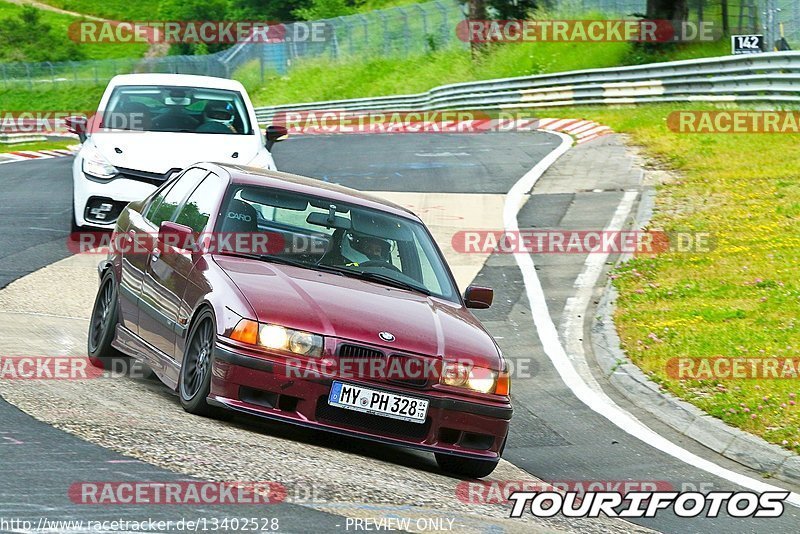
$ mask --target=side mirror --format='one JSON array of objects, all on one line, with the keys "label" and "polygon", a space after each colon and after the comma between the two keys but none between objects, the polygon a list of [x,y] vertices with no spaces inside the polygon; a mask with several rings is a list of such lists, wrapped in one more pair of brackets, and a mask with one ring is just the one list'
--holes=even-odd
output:
[{"label": "side mirror", "polygon": [[467,308],[480,309],[486,309],[490,307],[493,301],[493,289],[485,287],[475,286],[469,286],[465,292],[465,304]]},{"label": "side mirror", "polygon": [[160,225],[159,232],[159,240],[166,245],[180,249],[195,251],[195,242],[193,229],[184,225],[169,221],[165,221]]},{"label": "side mirror", "polygon": [[80,142],[83,143],[87,137],[87,129],[88,119],[84,116],[69,116],[64,119],[65,124],[68,132],[78,135]]},{"label": "side mirror", "polygon": [[282,141],[288,138],[288,130],[286,127],[277,125],[269,125],[265,130],[266,146],[268,150],[271,150],[272,145],[277,142]]}]

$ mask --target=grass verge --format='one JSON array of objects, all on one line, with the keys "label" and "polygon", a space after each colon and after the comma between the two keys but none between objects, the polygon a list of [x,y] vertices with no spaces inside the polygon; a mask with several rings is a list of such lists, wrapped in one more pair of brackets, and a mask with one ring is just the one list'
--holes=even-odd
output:
[{"label": "grass verge", "polygon": [[[148,44],[134,43],[82,43],[79,47],[83,53],[83,60],[114,59],[132,57],[142,57],[148,48]],[[82,19],[76,17],[44,10],[39,10],[41,21],[49,25],[56,36],[60,36],[66,42],[70,41],[69,33],[70,25]],[[0,1],[0,20],[19,17],[23,11],[23,6]]]},{"label": "grass verge", "polygon": [[2,102],[2,111],[77,111],[92,112],[96,110],[105,88],[105,82],[101,85],[74,85],[67,83],[58,83],[56,84],[41,84],[37,87],[30,89],[23,87],[0,88],[0,102]]},{"label": "grass verge", "polygon": [[[800,170],[797,165],[797,134],[678,134],[666,129],[666,116],[672,111],[689,107],[664,105],[614,109],[596,108],[537,110],[536,116],[588,118],[611,126],[615,131],[627,133],[659,166],[677,171],[680,178],[659,187],[655,215],[649,228],[675,232],[710,232],[714,246],[706,253],[669,252],[653,257],[637,257],[611,274],[619,291],[615,319],[625,351],[638,366],[664,388],[726,422],[800,454],[800,383],[798,377],[779,379],[676,380],[667,371],[667,363],[675,357],[800,358]],[[713,109],[694,105],[691,109]]]},{"label": "grass verge", "polygon": [[69,146],[78,144],[78,141],[74,139],[64,139],[66,140],[48,141],[14,144],[0,144],[0,154],[4,153],[20,151],[37,151],[42,150],[65,149]]}]

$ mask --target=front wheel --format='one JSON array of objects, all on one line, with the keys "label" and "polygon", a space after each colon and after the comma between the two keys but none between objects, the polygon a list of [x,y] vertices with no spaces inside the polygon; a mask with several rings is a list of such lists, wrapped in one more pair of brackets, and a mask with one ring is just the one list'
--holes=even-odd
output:
[{"label": "front wheel", "polygon": [[96,367],[107,369],[113,360],[123,355],[112,346],[118,319],[118,310],[117,289],[112,270],[108,270],[101,279],[100,289],[97,294],[92,313],[88,336],[88,354],[90,362]]},{"label": "front wheel", "polygon": [[197,415],[220,418],[226,415],[224,411],[209,405],[207,399],[210,392],[211,372],[216,335],[213,315],[210,310],[205,310],[197,317],[191,330],[188,338],[181,368],[178,387],[181,404],[185,411]]},{"label": "front wheel", "polygon": [[437,463],[441,469],[449,473],[459,476],[471,478],[482,478],[488,476],[494,471],[500,460],[484,460],[465,458],[443,453],[434,453]]}]

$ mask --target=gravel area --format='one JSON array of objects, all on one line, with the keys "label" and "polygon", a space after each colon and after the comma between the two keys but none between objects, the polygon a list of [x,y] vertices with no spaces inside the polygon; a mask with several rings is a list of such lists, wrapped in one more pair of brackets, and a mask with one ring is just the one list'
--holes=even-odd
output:
[{"label": "gravel area", "polygon": [[[0,395],[33,417],[92,442],[148,463],[204,480],[278,481],[287,487],[289,501],[348,517],[455,518],[453,529],[458,532],[520,532],[543,531],[606,532],[650,532],[627,522],[612,520],[508,518],[509,505],[469,505],[457,499],[455,489],[460,480],[439,474],[431,455],[243,417],[224,422],[192,416],[182,410],[175,396],[156,380],[139,377],[107,375],[98,379],[69,381],[0,380]],[[12,283],[0,295],[0,355],[85,355],[87,321],[98,285],[96,265],[102,257],[87,255],[68,258]],[[538,480],[503,460],[491,480]]]}]

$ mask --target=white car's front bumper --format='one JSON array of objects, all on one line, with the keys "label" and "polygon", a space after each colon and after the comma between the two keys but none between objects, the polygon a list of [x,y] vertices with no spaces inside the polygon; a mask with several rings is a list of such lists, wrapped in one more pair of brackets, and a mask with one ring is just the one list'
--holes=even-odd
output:
[{"label": "white car's front bumper", "polygon": [[106,181],[87,177],[82,171],[82,159],[78,155],[73,164],[73,195],[75,222],[78,227],[88,226],[113,229],[119,214],[127,203],[144,199],[158,187],[153,183],[119,176]]}]

